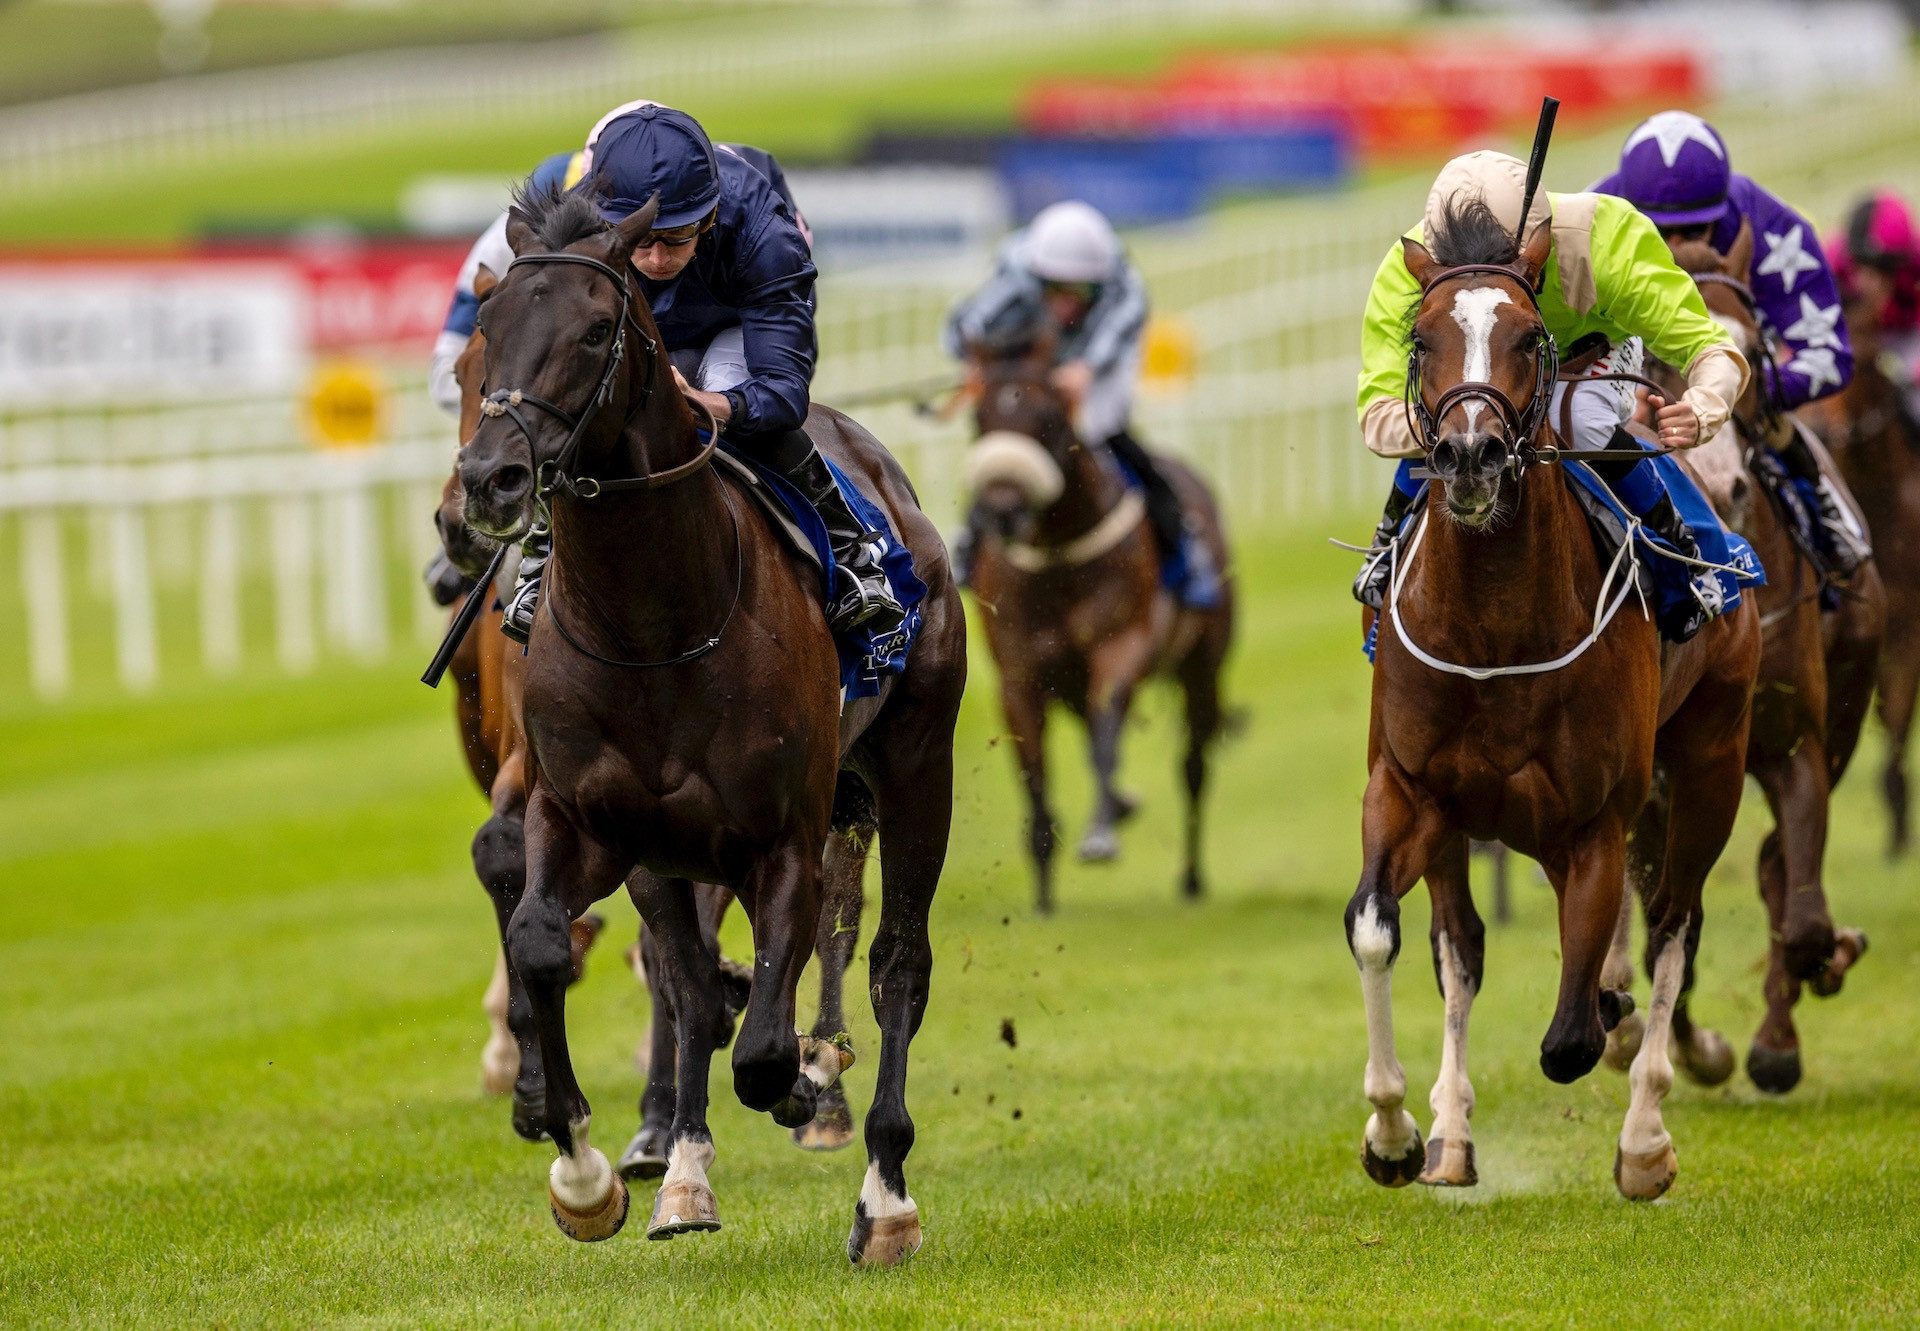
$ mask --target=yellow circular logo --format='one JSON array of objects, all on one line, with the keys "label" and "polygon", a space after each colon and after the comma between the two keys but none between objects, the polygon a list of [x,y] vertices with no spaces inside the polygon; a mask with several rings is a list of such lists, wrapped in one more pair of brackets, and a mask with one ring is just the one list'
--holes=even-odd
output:
[{"label": "yellow circular logo", "polygon": [[1149,321],[1143,340],[1142,381],[1150,389],[1184,389],[1191,383],[1196,369],[1197,351],[1192,330],[1185,322],[1161,315]]},{"label": "yellow circular logo", "polygon": [[361,362],[339,361],[323,365],[314,372],[306,399],[308,426],[317,445],[332,448],[355,448],[369,446],[379,438],[385,423],[388,390],[383,377],[375,367]]}]

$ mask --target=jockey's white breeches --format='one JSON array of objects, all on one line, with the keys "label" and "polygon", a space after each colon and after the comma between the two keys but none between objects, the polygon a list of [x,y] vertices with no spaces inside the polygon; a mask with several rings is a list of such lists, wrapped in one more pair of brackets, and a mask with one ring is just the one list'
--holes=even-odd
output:
[{"label": "jockey's white breeches", "polygon": [[1077,410],[1076,425],[1082,438],[1091,441],[1104,441],[1128,426],[1140,369],[1141,348],[1136,344],[1112,369],[1095,377]]},{"label": "jockey's white breeches", "polygon": [[670,360],[693,387],[702,391],[720,393],[737,386],[750,378],[744,351],[744,334],[741,326],[734,325],[719,332],[704,349],[691,348],[670,352]]},{"label": "jockey's white breeches", "polygon": [[[1636,400],[1634,383],[1600,380],[1589,382],[1556,382],[1548,422],[1559,431],[1566,394],[1572,392],[1571,438],[1563,440],[1564,446],[1577,450],[1597,450],[1609,447],[1614,431],[1630,419]],[[1630,338],[1615,347],[1589,369],[1588,374],[1642,373],[1645,348],[1639,338]]]}]

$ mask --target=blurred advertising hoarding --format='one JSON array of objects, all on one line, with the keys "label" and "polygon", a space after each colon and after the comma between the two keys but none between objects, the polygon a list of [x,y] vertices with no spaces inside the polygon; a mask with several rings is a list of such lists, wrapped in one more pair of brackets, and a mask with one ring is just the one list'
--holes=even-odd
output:
[{"label": "blurred advertising hoarding", "polygon": [[371,349],[407,357],[424,357],[443,321],[464,246],[364,245],[319,249],[261,244],[161,257],[74,253],[0,260],[0,392],[11,409],[40,410],[138,405],[285,394],[304,383],[316,355]]}]

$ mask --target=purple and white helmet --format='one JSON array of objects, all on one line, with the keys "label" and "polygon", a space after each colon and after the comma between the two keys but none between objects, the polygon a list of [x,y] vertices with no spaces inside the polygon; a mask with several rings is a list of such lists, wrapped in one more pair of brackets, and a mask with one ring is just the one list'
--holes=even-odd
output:
[{"label": "purple and white helmet", "polygon": [[1685,227],[1718,221],[1727,211],[1731,170],[1727,145],[1715,129],[1697,115],[1681,110],[1666,110],[1649,117],[1633,130],[1623,145],[1618,174],[1619,192],[1660,227]]}]

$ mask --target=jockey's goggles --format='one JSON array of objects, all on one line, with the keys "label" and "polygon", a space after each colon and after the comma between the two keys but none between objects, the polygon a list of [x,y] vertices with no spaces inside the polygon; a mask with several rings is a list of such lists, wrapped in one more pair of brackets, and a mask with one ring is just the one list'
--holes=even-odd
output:
[{"label": "jockey's goggles", "polygon": [[643,235],[635,248],[644,249],[656,245],[664,245],[671,248],[678,248],[693,242],[715,225],[716,213],[709,213],[706,217],[679,227],[649,231]]},{"label": "jockey's goggles", "polygon": [[1070,295],[1090,303],[1096,299],[1100,290],[1100,283],[1091,281],[1065,281],[1043,280],[1041,285],[1044,293]]}]

